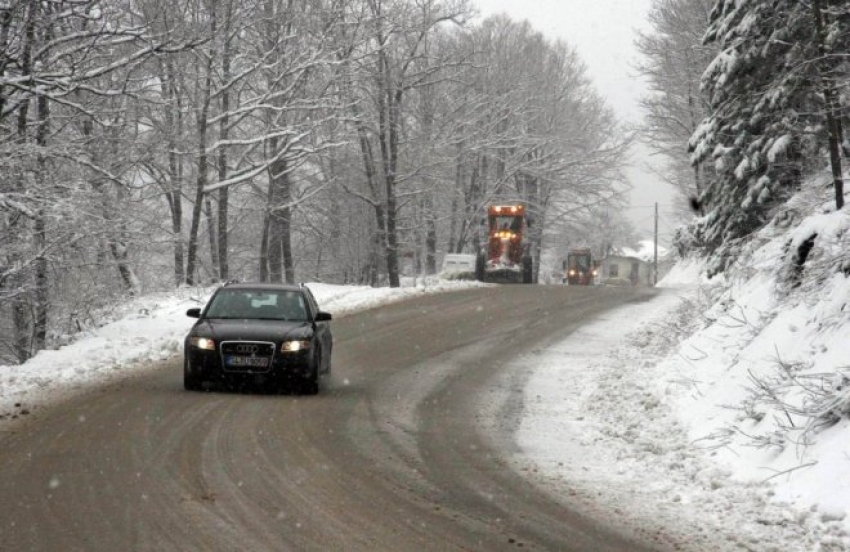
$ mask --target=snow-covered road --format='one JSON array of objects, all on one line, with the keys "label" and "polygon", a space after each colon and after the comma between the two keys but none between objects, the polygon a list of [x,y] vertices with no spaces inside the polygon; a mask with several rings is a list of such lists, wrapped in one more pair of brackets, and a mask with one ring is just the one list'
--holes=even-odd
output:
[{"label": "snow-covered road", "polygon": [[[716,458],[716,450],[694,439],[689,432],[692,422],[679,399],[688,387],[674,385],[663,361],[676,347],[696,315],[694,301],[696,286],[673,288],[650,302],[625,306],[588,324],[563,341],[516,362],[534,370],[524,390],[524,413],[517,434],[518,449],[513,465],[556,496],[616,514],[627,524],[657,534],[660,542],[688,542],[690,550],[850,550],[847,521],[841,509],[819,507],[800,508],[781,503],[774,499],[782,478],[741,479]],[[55,351],[43,351],[24,366],[0,366],[0,431],[14,419],[27,416],[59,398],[132,373],[150,360],[166,359],[182,348],[182,338],[192,321],[184,317],[185,309],[203,303],[210,290],[185,289],[169,294],[152,295],[129,302],[101,320],[112,320],[67,340],[68,344]],[[312,286],[324,309],[339,315],[424,293],[442,293],[477,283],[443,283],[397,290],[316,285]]]}]

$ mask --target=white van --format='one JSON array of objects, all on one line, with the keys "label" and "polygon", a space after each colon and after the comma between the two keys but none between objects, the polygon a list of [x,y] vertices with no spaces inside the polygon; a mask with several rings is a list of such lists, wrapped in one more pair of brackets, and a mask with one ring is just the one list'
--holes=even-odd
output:
[{"label": "white van", "polygon": [[447,254],[444,258],[440,276],[451,278],[453,276],[457,277],[460,273],[469,273],[474,279],[476,256],[472,254]]}]

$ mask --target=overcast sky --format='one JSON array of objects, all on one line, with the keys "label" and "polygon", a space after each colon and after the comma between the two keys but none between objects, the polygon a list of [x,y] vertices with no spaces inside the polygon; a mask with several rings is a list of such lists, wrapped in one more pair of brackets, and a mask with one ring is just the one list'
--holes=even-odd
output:
[{"label": "overcast sky", "polygon": [[[636,29],[648,30],[646,17],[653,0],[472,0],[484,17],[498,13],[505,13],[517,20],[528,20],[533,27],[553,39],[561,39],[575,48],[586,65],[600,95],[604,97],[614,109],[621,121],[639,123],[641,116],[637,101],[646,89],[645,83],[637,77],[633,65],[639,54],[634,45]],[[653,205],[657,200],[662,216],[660,227],[663,242],[670,232],[672,219],[669,213],[673,190],[641,166],[647,154],[638,147],[633,155],[635,166],[628,171],[627,175],[633,188],[630,216],[642,236],[651,237],[653,222]]]}]

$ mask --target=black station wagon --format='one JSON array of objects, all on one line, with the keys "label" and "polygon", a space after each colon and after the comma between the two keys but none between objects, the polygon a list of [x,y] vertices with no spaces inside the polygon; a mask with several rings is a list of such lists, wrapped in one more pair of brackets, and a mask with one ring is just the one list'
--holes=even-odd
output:
[{"label": "black station wagon", "polygon": [[250,383],[276,389],[283,387],[294,388],[304,394],[316,394],[319,390],[319,377],[330,374],[333,343],[330,325],[331,315],[320,310],[312,292],[304,285],[258,284],[239,283],[225,285],[216,290],[205,307],[189,309],[187,315],[198,319],[185,339],[184,354],[184,386],[186,390],[200,390],[205,382],[235,385]]}]

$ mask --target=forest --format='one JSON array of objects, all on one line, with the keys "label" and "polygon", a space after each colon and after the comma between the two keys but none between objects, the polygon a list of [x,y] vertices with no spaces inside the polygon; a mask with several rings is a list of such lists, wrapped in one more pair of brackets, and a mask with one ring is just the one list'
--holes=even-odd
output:
[{"label": "forest", "polygon": [[[814,0],[807,2],[784,0],[656,0],[649,18],[653,32],[643,34],[637,43],[644,60],[639,70],[650,80],[653,92],[644,99],[646,143],[670,161],[668,176],[690,202],[698,217],[678,230],[674,245],[681,254],[702,254],[709,259],[709,276],[722,273],[735,262],[749,238],[771,220],[807,178],[826,172],[831,175],[832,210],[844,208],[843,172],[850,149],[844,130],[850,114],[850,57],[850,3],[845,0]],[[801,215],[788,212],[785,227]],[[850,273],[850,258],[841,269]],[[805,253],[800,251],[799,265],[805,261]]]},{"label": "forest", "polygon": [[434,275],[441,254],[476,250],[485,206],[492,201],[522,202],[535,214],[534,247],[538,260],[548,234],[584,229],[595,213],[622,204],[624,186],[619,171],[632,134],[623,130],[593,87],[575,50],[503,15],[479,22],[466,0],[206,0],[125,2],[121,0],[10,0],[0,5],[0,149],[0,357],[21,363],[62,334],[79,331],[94,322],[92,312],[116,299],[148,291],[238,279],[278,282],[312,281],[398,286],[403,275]]},{"label": "forest", "polygon": [[505,15],[481,19],[468,0],[53,0],[0,0],[0,313],[0,362],[18,363],[97,322],[94,312],[132,294],[239,279],[278,282],[310,281],[398,287],[403,277],[434,275],[442,254],[476,252],[485,206],[496,201],[522,202],[533,215],[532,237],[536,279],[543,279],[545,253],[588,242],[600,253],[633,237],[622,214],[628,185],[621,172],[637,139],[668,161],[662,176],[689,198],[698,215],[676,234],[679,253],[698,251],[711,256],[715,273],[729,265],[740,245],[809,174],[831,167],[837,209],[843,207],[842,161],[850,151],[842,131],[847,114],[849,2],[836,1],[654,0],[648,30],[639,35],[637,72],[650,83],[640,128],[622,125],[592,83],[575,49]]}]

